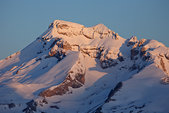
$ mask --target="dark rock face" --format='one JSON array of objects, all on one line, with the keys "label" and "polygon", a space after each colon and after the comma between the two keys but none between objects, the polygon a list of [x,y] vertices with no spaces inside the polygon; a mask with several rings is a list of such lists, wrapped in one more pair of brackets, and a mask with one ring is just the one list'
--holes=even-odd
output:
[{"label": "dark rock face", "polygon": [[103,105],[102,103],[102,105],[97,108],[93,113],[103,113],[101,112],[102,108],[102,107],[105,103],[108,103],[110,101],[114,101],[110,98],[113,96],[114,96],[114,94],[118,91],[120,90],[118,89],[121,89],[123,84],[121,83],[123,82],[119,82],[116,86],[116,87],[111,90],[107,98],[104,103]]},{"label": "dark rock face", "polygon": [[24,109],[23,112],[28,113],[32,113],[36,112],[37,103],[33,100],[30,100],[32,101],[25,103],[27,104],[27,108]]},{"label": "dark rock face", "polygon": [[138,42],[137,37],[136,36],[132,36],[129,40],[127,44],[128,47],[132,45],[133,45]]},{"label": "dark rock face", "polygon": [[161,57],[160,62],[161,66],[164,72],[167,72],[163,59]]},{"label": "dark rock face", "polygon": [[128,42],[127,46],[130,46],[135,44],[135,42]]},{"label": "dark rock face", "polygon": [[104,50],[101,46],[100,48],[94,47],[86,47],[79,49],[84,53],[88,55],[93,58],[96,58],[100,60],[100,64],[103,69],[110,68],[108,67],[116,66],[118,64],[117,60],[118,59],[120,62],[123,61],[124,61],[124,59],[122,55],[123,54],[117,54],[118,58],[117,59],[115,59],[113,59],[107,55],[110,55],[114,53],[110,53],[106,50]]},{"label": "dark rock face", "polygon": [[42,58],[37,58],[36,61],[42,60]]},{"label": "dark rock face", "polygon": [[69,91],[69,88],[67,87],[78,88],[80,87],[84,84],[85,80],[85,74],[77,74],[76,77],[75,81],[74,79],[73,81],[69,75],[66,79],[65,79],[63,83],[62,83],[58,86],[52,90],[48,89],[40,93],[40,96],[46,97],[50,97],[56,95],[62,95]]},{"label": "dark rock face", "polygon": [[142,58],[143,61],[147,61],[152,57],[148,54],[147,54]]},{"label": "dark rock face", "polygon": [[114,50],[109,50],[102,48],[104,47],[98,47],[100,48],[96,47],[83,47],[79,49],[81,50],[80,51],[85,54],[86,54],[91,57],[94,58],[96,58],[100,60],[100,66],[104,69],[109,68],[113,66],[116,66],[118,63],[119,60],[120,62],[124,61],[124,58],[121,52],[114,53]]},{"label": "dark rock face", "polygon": [[169,54],[165,54],[166,59],[169,60]]},{"label": "dark rock face", "polygon": [[131,56],[135,56],[138,55],[139,51],[136,49],[132,49],[131,52]]},{"label": "dark rock face", "polygon": [[[16,107],[15,103],[0,103],[0,108],[2,106],[8,106],[9,109],[11,109],[15,107]],[[7,107],[5,107],[5,108],[6,108]]]},{"label": "dark rock face", "polygon": [[134,57],[139,54],[139,50],[138,50],[134,48],[132,49],[131,50],[131,60],[134,60]]},{"label": "dark rock face", "polygon": [[59,52],[65,53],[67,50],[71,50],[72,48],[70,44],[66,41],[63,41],[58,39],[54,41],[50,47],[51,49],[49,53],[49,56],[58,56],[56,54]]},{"label": "dark rock face", "polygon": [[72,48],[71,45],[67,42],[60,39],[56,39],[51,45],[49,49],[50,49],[49,55],[47,56],[46,57],[46,58],[55,57],[59,60],[58,61],[62,60],[66,55],[66,51],[69,50],[73,49]]},{"label": "dark rock face", "polygon": [[[54,40],[48,49],[49,49],[53,48],[56,44],[56,43],[62,39],[58,38]],[[46,42],[45,41],[45,43],[46,43]]]},{"label": "dark rock face", "polygon": [[122,53],[119,53],[118,55],[118,59],[120,62],[124,61],[124,59]]},{"label": "dark rock face", "polygon": [[142,57],[142,60],[145,61],[149,60],[151,58],[151,54],[148,52],[148,48],[144,46],[143,46],[140,51],[140,57]]},{"label": "dark rock face", "polygon": [[106,100],[105,99],[105,103],[108,103],[111,99],[112,95],[113,97],[114,95],[117,91],[119,91],[120,88],[122,88],[122,82],[119,82],[114,89],[111,90]]},{"label": "dark rock face", "polygon": [[137,60],[139,56],[137,56],[140,52],[140,57],[147,55],[146,54],[146,50],[149,49],[144,46],[144,45],[146,41],[146,39],[142,39],[138,41],[136,37],[131,37],[129,41],[128,42],[127,46],[131,46],[132,44],[131,55],[131,60]]},{"label": "dark rock face", "polygon": [[146,54],[147,47],[146,49],[146,47],[142,47],[140,52],[140,56],[145,56]]},{"label": "dark rock face", "polygon": [[48,28],[53,28],[53,21],[49,26]]},{"label": "dark rock face", "polygon": [[61,51],[57,51],[53,56],[57,58],[58,60],[59,61],[63,59],[66,55],[66,53],[64,51],[60,50]]},{"label": "dark rock face", "polygon": [[48,89],[40,93],[39,95],[43,97],[50,97],[56,95],[62,95],[68,92],[69,91],[69,87],[75,88],[79,88],[79,87],[83,86],[83,85],[85,82],[85,69],[82,65],[81,67],[80,64],[76,64],[74,65],[78,65],[78,67],[75,72],[72,70],[69,71],[68,75],[64,81],[53,89],[51,90],[52,89]]},{"label": "dark rock face", "polygon": [[8,103],[8,106],[10,109],[15,107],[15,104],[14,103],[10,103],[9,105]]},{"label": "dark rock face", "polygon": [[100,107],[96,109],[93,113],[102,113],[104,112],[101,112],[102,108],[102,106],[100,106]]},{"label": "dark rock face", "polygon": [[131,71],[135,71],[133,70],[139,69],[139,65],[134,64],[128,69]]},{"label": "dark rock face", "polygon": [[54,106],[50,106],[50,108],[60,109],[59,108],[59,107],[55,105]]},{"label": "dark rock face", "polygon": [[108,68],[114,66],[116,66],[118,64],[117,61],[116,61],[112,59],[108,59],[108,60],[101,61],[101,66],[103,69]]}]

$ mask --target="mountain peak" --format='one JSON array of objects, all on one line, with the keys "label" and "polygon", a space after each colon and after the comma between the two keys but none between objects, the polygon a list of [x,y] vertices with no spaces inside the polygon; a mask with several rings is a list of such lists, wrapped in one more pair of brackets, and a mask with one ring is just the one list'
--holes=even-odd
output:
[{"label": "mountain peak", "polygon": [[[40,112],[49,112],[82,113],[105,112],[103,113],[112,112],[157,112],[164,113],[169,111],[168,108],[169,82],[169,48],[155,40],[145,39],[137,40],[137,37],[133,36],[129,39],[124,39],[101,23],[91,27],[86,27],[80,24],[59,20],[55,20],[50,24],[48,29],[36,40],[22,50],[0,61],[0,98],[0,109],[3,113],[16,112],[23,112],[27,113]],[[149,108],[159,108],[158,112],[152,109]],[[146,97],[152,97],[148,99],[148,101]],[[123,100],[127,98],[127,102]],[[160,100],[156,101],[158,97]]]},{"label": "mountain peak", "polygon": [[[76,23],[60,20],[54,20],[49,26],[49,28],[39,37],[46,37],[44,38],[48,40],[48,39],[61,37],[62,39],[66,40],[71,43],[73,41],[75,45],[76,44],[77,44],[76,42],[85,44],[91,42],[89,41],[93,41],[90,39],[97,39],[112,38],[116,39],[120,38],[119,35],[108,28],[103,24],[98,24],[94,26],[90,27],[86,27],[83,25]],[[72,39],[73,37],[73,40],[70,40]]]},{"label": "mountain peak", "polygon": [[107,33],[112,31],[103,24],[96,24],[98,25],[94,26],[93,27],[96,32],[103,33]]},{"label": "mountain peak", "polygon": [[55,20],[54,19],[53,24],[57,26],[56,27],[64,29],[66,29],[68,26],[74,28],[80,28],[84,27],[84,26],[80,24],[67,21],[61,20]]}]

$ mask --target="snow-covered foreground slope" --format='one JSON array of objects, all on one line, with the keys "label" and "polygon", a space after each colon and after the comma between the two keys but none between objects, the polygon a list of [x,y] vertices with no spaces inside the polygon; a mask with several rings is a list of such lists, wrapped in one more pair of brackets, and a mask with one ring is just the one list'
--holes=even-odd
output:
[{"label": "snow-covered foreground slope", "polygon": [[97,112],[95,113],[130,112],[151,112],[164,113],[169,111],[168,103],[169,99],[169,53],[169,49],[160,42],[153,40],[144,39],[138,40],[134,35],[129,39],[125,39],[121,37],[116,33],[112,31],[102,24],[91,27],[86,27],[82,25],[74,23],[58,20],[56,20],[50,24],[48,29],[33,42],[22,50],[0,61],[0,112],[5,113],[18,113],[22,112],[29,113],[35,112],[40,113],[88,113]]},{"label": "snow-covered foreground slope", "polygon": [[107,102],[102,106],[100,111],[107,113],[118,112],[136,112],[155,113],[165,113],[169,112],[169,108],[168,107],[169,105],[167,101],[169,100],[169,95],[168,97],[169,91],[169,85],[161,85],[161,78],[165,76],[163,72],[160,69],[153,65],[147,66],[144,70],[139,73],[135,75],[130,79],[122,83],[122,86],[116,94],[110,98],[108,102]]}]

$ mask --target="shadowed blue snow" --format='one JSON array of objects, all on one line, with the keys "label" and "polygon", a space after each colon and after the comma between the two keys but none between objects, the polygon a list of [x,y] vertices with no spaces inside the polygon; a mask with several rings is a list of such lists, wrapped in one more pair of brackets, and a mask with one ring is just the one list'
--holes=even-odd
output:
[{"label": "shadowed blue snow", "polygon": [[167,46],[169,46],[169,40],[168,42],[169,35],[168,30],[169,32],[169,1],[167,0],[106,0],[48,0],[0,0],[0,60],[8,56],[13,53],[18,51],[22,49],[34,40],[47,29],[48,26],[53,20],[58,19],[74,22],[82,24],[86,26],[92,26],[97,24],[102,23],[117,33],[124,38],[128,38],[132,36],[132,35],[136,35],[139,39],[143,38],[154,39],[159,41],[163,43]]}]

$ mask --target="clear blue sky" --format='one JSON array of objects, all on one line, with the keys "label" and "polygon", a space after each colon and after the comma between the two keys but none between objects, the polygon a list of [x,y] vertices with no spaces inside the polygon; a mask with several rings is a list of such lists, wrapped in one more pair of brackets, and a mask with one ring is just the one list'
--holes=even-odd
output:
[{"label": "clear blue sky", "polygon": [[41,34],[48,28],[48,26],[53,20],[58,19],[79,23],[89,27],[97,24],[102,23],[114,31],[118,33],[124,38],[128,38],[132,36],[132,35],[136,35],[139,39],[143,38],[154,39],[159,41],[163,43],[167,46],[169,46],[169,0],[0,0],[0,60],[8,56],[13,53],[18,51],[22,49],[37,38]]}]

